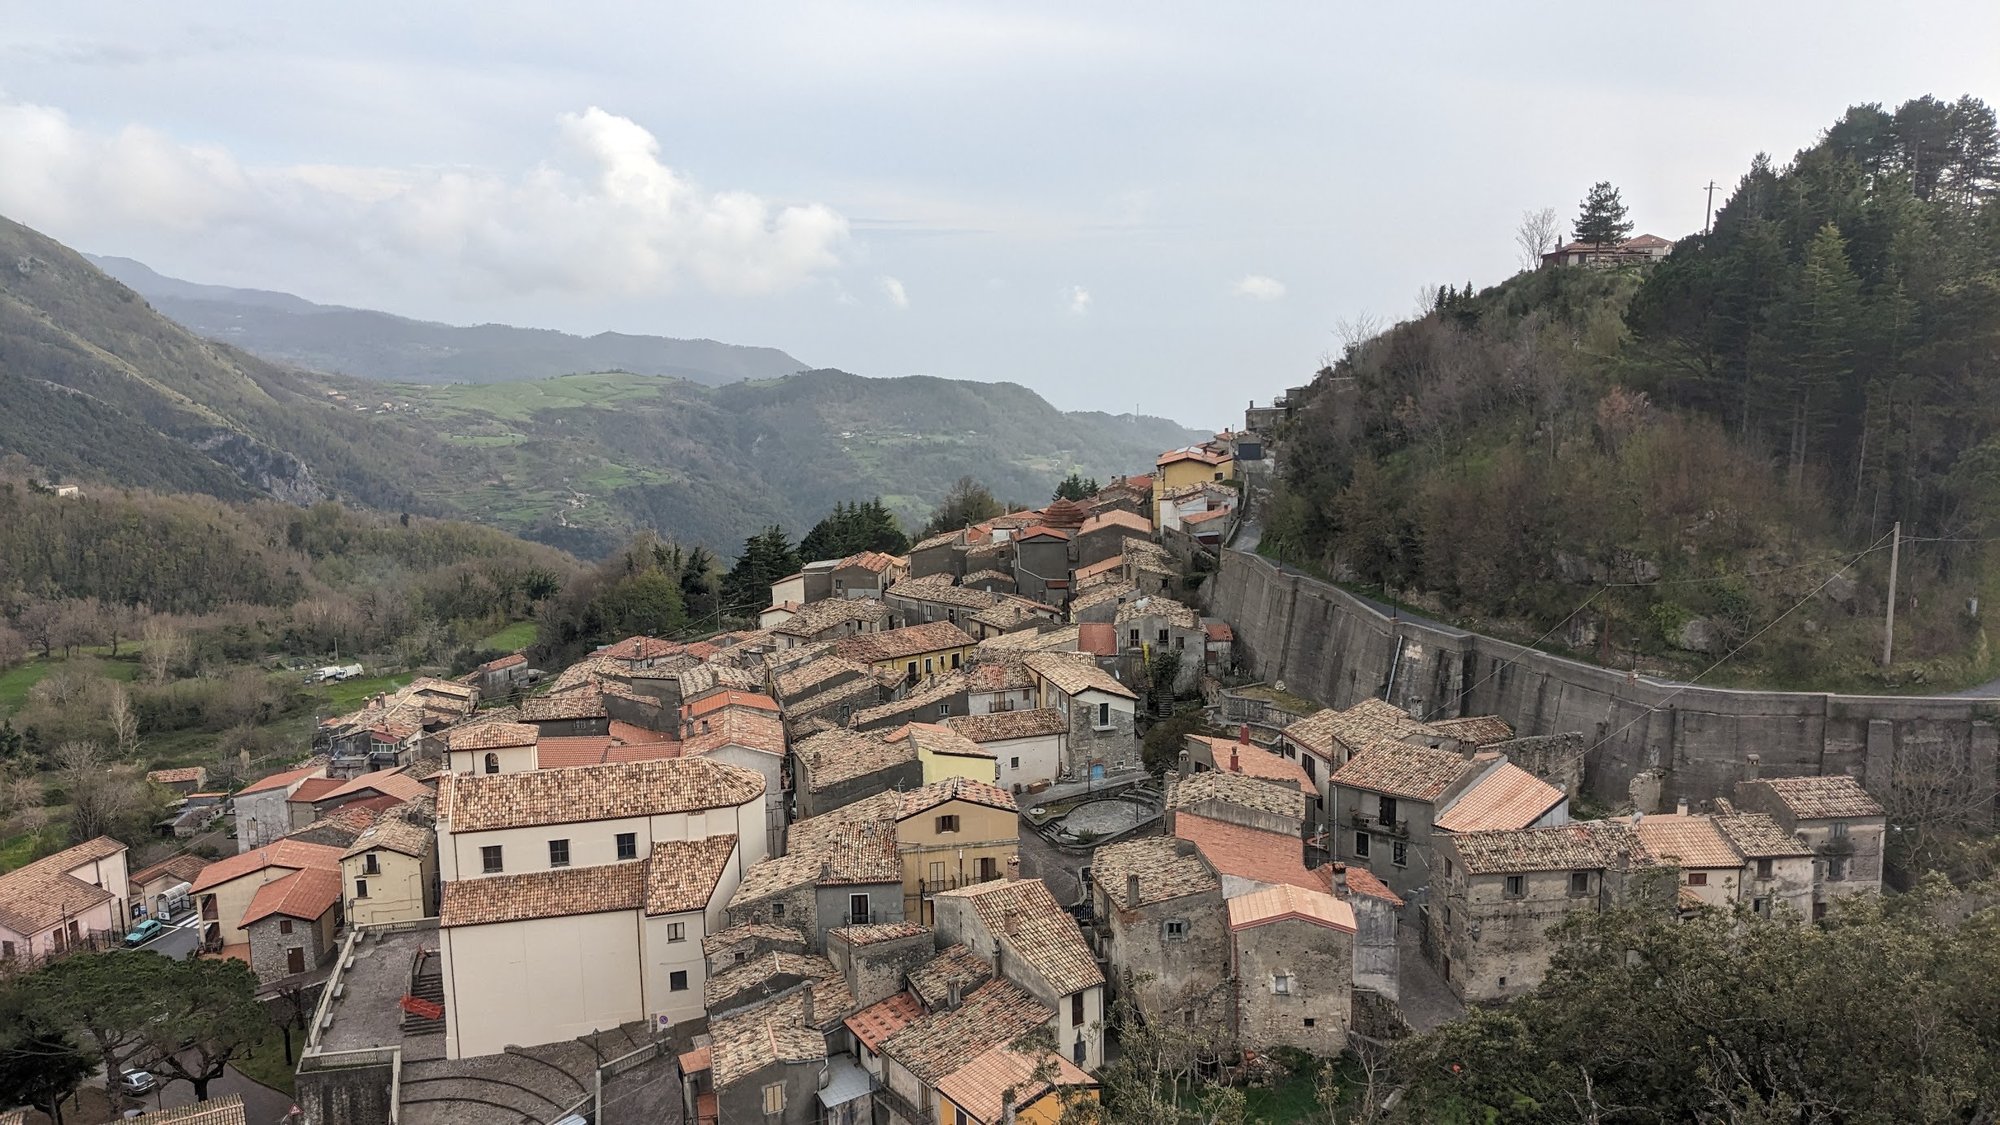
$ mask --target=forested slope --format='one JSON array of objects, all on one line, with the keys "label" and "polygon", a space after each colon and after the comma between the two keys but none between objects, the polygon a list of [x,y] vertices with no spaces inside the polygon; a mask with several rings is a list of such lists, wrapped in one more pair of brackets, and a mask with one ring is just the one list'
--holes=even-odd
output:
[{"label": "forested slope", "polygon": [[[1448,293],[1433,312],[1358,345],[1318,378],[1284,438],[1286,474],[1265,541],[1271,552],[1405,597],[1460,620],[1622,664],[1696,671],[1743,646],[1714,679],[1787,685],[1907,687],[1987,678],[1993,659],[1972,599],[1999,594],[1991,540],[2000,530],[2000,206],[2000,136],[1983,102],[1918,99],[1893,111],[1857,106],[1786,165],[1759,157],[1717,213],[1712,234],[1684,237],[1666,262],[1646,270],[1541,269],[1477,294]],[[1896,666],[1878,671],[1891,528],[1903,524]]]}]

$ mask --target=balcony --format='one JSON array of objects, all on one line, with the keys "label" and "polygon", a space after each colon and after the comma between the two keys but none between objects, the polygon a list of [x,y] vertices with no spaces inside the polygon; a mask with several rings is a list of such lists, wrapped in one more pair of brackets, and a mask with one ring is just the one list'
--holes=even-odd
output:
[{"label": "balcony", "polygon": [[1357,813],[1352,815],[1349,821],[1349,827],[1375,835],[1385,836],[1407,840],[1410,835],[1408,821],[1401,818],[1386,822],[1378,817]]}]

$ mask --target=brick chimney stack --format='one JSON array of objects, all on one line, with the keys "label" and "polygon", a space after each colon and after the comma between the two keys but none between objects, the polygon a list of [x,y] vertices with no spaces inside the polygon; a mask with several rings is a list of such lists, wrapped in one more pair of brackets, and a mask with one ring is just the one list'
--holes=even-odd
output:
[{"label": "brick chimney stack", "polygon": [[1006,863],[1006,880],[1012,882],[1019,881],[1021,877],[1021,864],[1018,854],[1009,857]]},{"label": "brick chimney stack", "polygon": [[1141,904],[1141,897],[1140,876],[1136,873],[1130,873],[1127,878],[1127,906],[1131,909],[1138,909]]}]

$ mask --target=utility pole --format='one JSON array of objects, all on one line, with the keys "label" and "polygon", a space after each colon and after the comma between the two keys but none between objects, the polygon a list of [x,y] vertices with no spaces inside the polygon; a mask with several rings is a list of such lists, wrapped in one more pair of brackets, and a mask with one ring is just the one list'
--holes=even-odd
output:
[{"label": "utility pole", "polygon": [[1718,186],[1712,179],[1706,187],[1707,199],[1707,206],[1705,210],[1704,235],[1710,233],[1713,210],[1713,195]]},{"label": "utility pole", "polygon": [[1886,670],[1891,664],[1893,652],[1893,638],[1899,558],[1900,536],[1900,521],[1896,521],[1892,531],[1892,551],[1888,585],[1888,596],[1883,644],[1882,665]]}]

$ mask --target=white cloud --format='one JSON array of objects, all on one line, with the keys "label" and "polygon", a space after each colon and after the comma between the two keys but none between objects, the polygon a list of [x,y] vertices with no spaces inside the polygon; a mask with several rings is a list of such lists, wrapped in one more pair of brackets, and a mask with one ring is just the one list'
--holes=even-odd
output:
[{"label": "white cloud", "polygon": [[1088,314],[1092,300],[1092,294],[1082,286],[1069,286],[1062,294],[1068,309],[1072,314],[1080,316]]},{"label": "white cloud", "polygon": [[909,305],[906,289],[903,282],[892,276],[883,276],[880,280],[883,288],[891,304],[898,309],[907,309]]},{"label": "white cloud", "polygon": [[48,106],[0,102],[0,212],[64,238],[86,231],[96,247],[115,248],[117,237],[176,238],[192,244],[223,237],[281,254],[306,242],[362,250],[386,268],[424,266],[468,289],[523,294],[543,291],[648,295],[691,284],[720,294],[751,295],[782,291],[836,266],[848,236],[847,220],[822,204],[779,204],[747,192],[704,190],[661,161],[658,140],[638,123],[595,107],[558,118],[567,160],[541,163],[514,176],[483,169],[248,165],[221,148],[187,144],[145,127],[131,126],[110,134],[89,131]]},{"label": "white cloud", "polygon": [[1231,290],[1235,295],[1262,301],[1272,301],[1285,297],[1286,287],[1281,281],[1267,276],[1251,274],[1245,276],[1234,283]]}]

